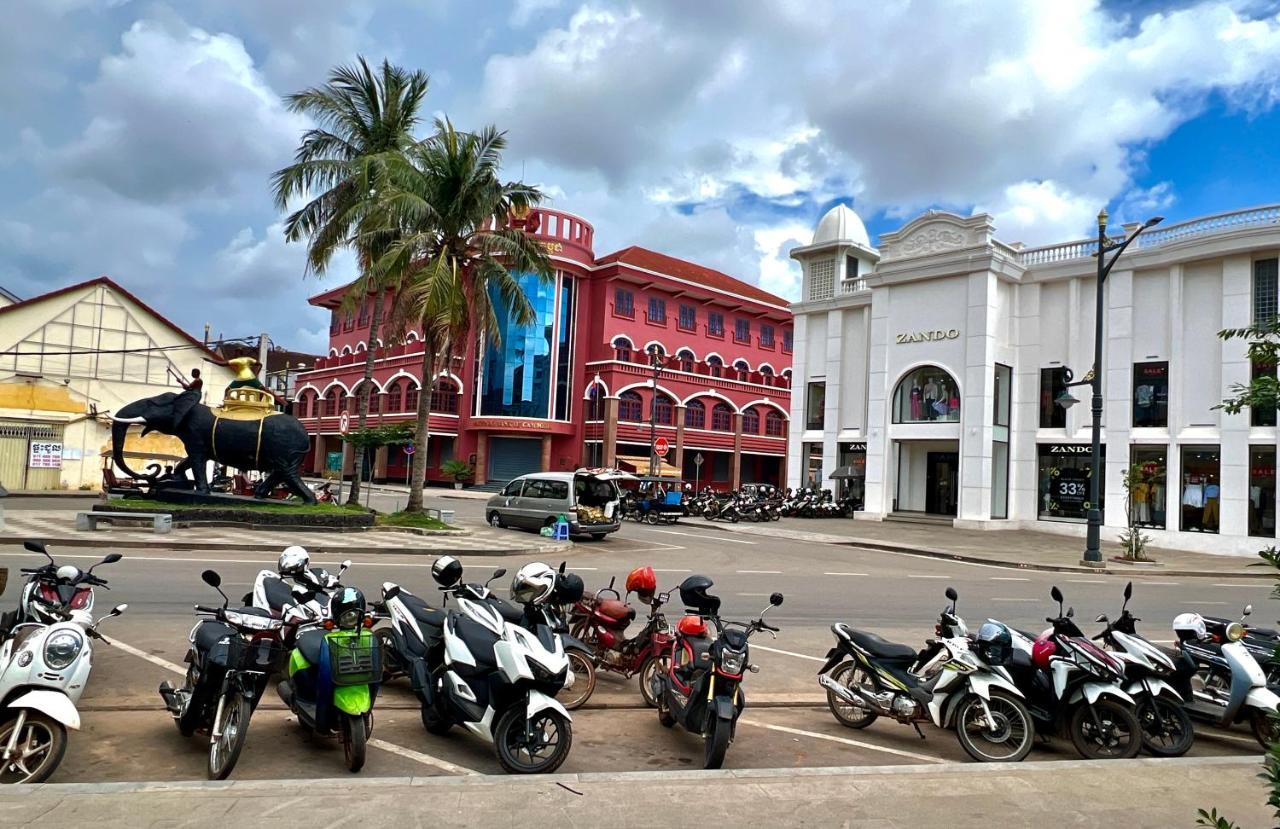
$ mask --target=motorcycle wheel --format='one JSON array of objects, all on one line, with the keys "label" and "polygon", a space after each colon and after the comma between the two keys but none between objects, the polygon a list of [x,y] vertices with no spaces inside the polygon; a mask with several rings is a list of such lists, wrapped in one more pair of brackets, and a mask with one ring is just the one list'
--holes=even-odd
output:
[{"label": "motorcycle wheel", "polygon": [[1271,748],[1273,744],[1280,741],[1280,723],[1276,721],[1277,712],[1270,712],[1254,709],[1250,715],[1250,725],[1254,736],[1258,743],[1265,749]]},{"label": "motorcycle wheel", "polygon": [[[838,722],[847,727],[858,729],[864,728],[872,724],[880,715],[869,708],[862,708],[849,704],[830,689],[827,693],[828,706]],[[853,660],[839,665],[830,673],[833,680],[847,687],[869,687],[870,683],[866,678],[865,672]]]},{"label": "motorcycle wheel", "polygon": [[669,657],[665,656],[650,656],[643,662],[639,672],[639,683],[641,695],[646,705],[651,708],[657,708],[660,690],[657,686],[660,676],[664,675],[669,670],[670,662]]},{"label": "motorcycle wheel", "polygon": [[[1068,728],[1073,745],[1083,758],[1092,760],[1107,759],[1132,759],[1141,751],[1143,743],[1141,726],[1131,707],[1110,699],[1099,699],[1092,707],[1094,713],[1090,713],[1090,705],[1078,704],[1070,716]],[[1094,714],[1103,725],[1103,731],[1099,734],[1094,722]]]},{"label": "motorcycle wheel", "polygon": [[732,513],[727,517],[731,523],[738,523],[741,517],[736,513]]},{"label": "motorcycle wheel", "polygon": [[366,757],[368,732],[364,717],[360,715],[352,715],[343,713],[341,724],[341,735],[346,766],[353,773],[360,771],[365,763]]},{"label": "motorcycle wheel", "polygon": [[1029,754],[1034,744],[1035,731],[1031,716],[1023,703],[1013,697],[994,690],[986,704],[993,722],[986,723],[982,699],[973,693],[962,701],[956,713],[955,725],[958,741],[969,756],[979,762],[1020,762]]},{"label": "motorcycle wheel", "polygon": [[712,714],[704,735],[705,747],[704,769],[721,769],[730,741],[731,723]]},{"label": "motorcycle wheel", "polygon": [[442,736],[448,733],[454,723],[434,705],[423,703],[421,713],[422,722],[425,730],[432,735]]},{"label": "motorcycle wheel", "polygon": [[215,729],[222,734],[217,738],[210,737],[207,772],[208,780],[225,780],[235,767],[246,740],[251,714],[251,706],[248,700],[241,694],[234,692],[232,696],[225,701],[222,710],[222,721],[215,724]]},{"label": "motorcycle wheel", "polygon": [[[536,713],[527,726],[523,706],[512,706],[499,717],[494,733],[495,749],[499,762],[508,774],[532,774],[553,772],[567,759],[572,743],[571,723],[565,716],[551,708]],[[526,728],[533,738],[532,742],[525,741]]]},{"label": "motorcycle wheel", "polygon": [[659,723],[665,728],[671,729],[676,724],[676,720],[667,705],[665,695],[665,690],[660,681],[658,689],[656,689],[658,694],[656,707],[658,716]]},{"label": "motorcycle wheel", "polygon": [[[48,779],[57,768],[64,756],[68,741],[65,726],[41,713],[28,709],[17,743],[22,755],[0,767],[0,784],[41,783]],[[16,724],[16,715],[0,725],[0,745],[7,745]]]},{"label": "motorcycle wheel", "polygon": [[590,655],[575,648],[566,651],[569,667],[574,675],[574,681],[572,685],[563,689],[557,694],[557,698],[567,710],[575,710],[581,707],[591,696],[595,689],[597,680],[595,667]]},{"label": "motorcycle wheel", "polygon": [[1191,748],[1194,741],[1194,729],[1190,716],[1182,705],[1164,697],[1144,696],[1138,700],[1135,711],[1143,730],[1143,749],[1153,756],[1168,757],[1182,756]]}]

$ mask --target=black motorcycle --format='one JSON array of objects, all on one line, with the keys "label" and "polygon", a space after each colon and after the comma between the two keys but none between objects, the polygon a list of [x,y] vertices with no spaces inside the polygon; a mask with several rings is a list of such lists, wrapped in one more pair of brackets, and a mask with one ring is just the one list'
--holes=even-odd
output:
[{"label": "black motorcycle", "polygon": [[209,734],[207,775],[212,780],[224,780],[232,771],[244,746],[251,716],[261,700],[270,676],[279,666],[284,652],[281,641],[282,622],[267,611],[252,606],[230,611],[218,573],[208,569],[202,573],[202,580],[219,592],[224,601],[221,609],[196,605],[195,612],[211,617],[201,620],[190,634],[190,646],[185,660],[189,665],[184,686],[178,689],[168,680],[159,685],[159,693],[183,736],[190,736],[198,731]]},{"label": "black motorcycle", "polygon": [[[728,747],[734,738],[738,719],[746,703],[740,684],[746,671],[757,672],[759,667],[749,664],[748,640],[751,635],[762,630],[775,634],[779,629],[763,622],[763,616],[770,608],[783,604],[783,594],[774,592],[770,597],[770,603],[755,621],[741,622],[725,620],[719,617],[720,599],[706,593],[713,583],[704,576],[691,576],[680,585],[680,594],[688,613],[677,626],[667,673],[655,673],[653,694],[658,703],[658,720],[667,729],[678,724],[690,732],[705,737],[705,769],[721,768]],[[710,619],[716,630],[715,638],[711,637],[704,619]]]}]

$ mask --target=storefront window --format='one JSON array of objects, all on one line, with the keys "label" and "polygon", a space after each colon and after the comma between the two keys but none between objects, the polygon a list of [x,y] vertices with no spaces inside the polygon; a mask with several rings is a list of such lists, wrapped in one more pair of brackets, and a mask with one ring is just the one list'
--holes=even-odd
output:
[{"label": "storefront window", "polygon": [[[1274,427],[1277,423],[1277,411],[1275,406],[1250,407],[1250,421],[1252,426],[1265,427]],[[1277,369],[1274,362],[1265,362],[1256,360],[1251,363],[1251,379],[1255,384],[1259,379],[1267,378],[1274,380],[1277,376]]]},{"label": "storefront window", "polygon": [[957,385],[949,373],[935,366],[924,366],[911,372],[900,381],[894,393],[893,423],[958,422],[960,418],[960,399]]},{"label": "storefront window", "polygon": [[1217,533],[1219,525],[1220,483],[1220,455],[1218,446],[1183,446],[1181,453],[1181,530],[1186,531],[1195,531]]},{"label": "storefront window", "polygon": [[837,487],[836,493],[838,497],[852,499],[856,509],[864,509],[866,462],[866,442],[839,444],[838,468],[833,474]]},{"label": "storefront window", "polygon": [[806,430],[822,430],[824,426],[825,392],[825,382],[812,382],[808,384],[806,402]]},{"label": "storefront window", "polygon": [[1039,421],[1040,428],[1065,428],[1067,413],[1065,408],[1057,404],[1057,400],[1066,390],[1066,369],[1062,367],[1041,368],[1040,377]]},{"label": "storefront window", "polygon": [[822,489],[824,480],[822,465],[822,458],[823,448],[821,443],[805,443],[804,448],[805,468],[805,486],[816,489]]},{"label": "storefront window", "polygon": [[1166,427],[1168,408],[1168,362],[1163,362],[1134,364],[1133,400],[1133,426],[1138,427]]},{"label": "storefront window", "polygon": [[1276,476],[1276,446],[1252,446],[1250,450],[1249,495],[1248,513],[1249,517],[1249,536],[1275,538]]},{"label": "storefront window", "polygon": [[[1090,499],[1092,463],[1092,447],[1087,444],[1040,444],[1038,448],[1038,517],[1042,520],[1085,521],[1091,505]],[[1100,491],[1099,509],[1103,508],[1105,499]],[[1105,465],[1105,444],[1102,448],[1102,461]]]},{"label": "storefront window", "polygon": [[1165,446],[1132,446],[1130,457],[1131,467],[1135,470],[1137,478],[1132,485],[1130,493],[1130,508],[1133,525],[1139,527],[1162,529],[1166,528],[1166,496],[1167,450]]}]

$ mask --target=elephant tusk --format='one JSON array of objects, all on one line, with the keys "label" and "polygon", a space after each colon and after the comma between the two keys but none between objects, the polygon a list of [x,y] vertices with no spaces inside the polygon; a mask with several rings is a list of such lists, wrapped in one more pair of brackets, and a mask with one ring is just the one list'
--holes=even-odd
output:
[{"label": "elephant tusk", "polygon": [[110,417],[115,423],[134,424],[146,424],[146,418],[142,417],[125,418],[113,415]]}]

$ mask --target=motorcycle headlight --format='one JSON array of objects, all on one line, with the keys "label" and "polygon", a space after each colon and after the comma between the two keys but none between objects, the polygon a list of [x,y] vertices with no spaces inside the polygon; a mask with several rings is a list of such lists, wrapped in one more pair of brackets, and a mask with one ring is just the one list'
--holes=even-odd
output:
[{"label": "motorcycle headlight", "polygon": [[732,650],[725,648],[721,654],[721,667],[724,672],[730,674],[742,674],[745,654],[741,652]]},{"label": "motorcycle headlight", "polygon": [[1225,633],[1228,640],[1233,642],[1238,641],[1244,638],[1246,632],[1244,627],[1239,623],[1232,623],[1227,626]]},{"label": "motorcycle headlight", "polygon": [[71,664],[77,657],[83,645],[83,639],[77,634],[70,631],[61,631],[49,637],[45,644],[44,655],[44,660],[49,667],[58,670],[65,668]]},{"label": "motorcycle headlight", "polygon": [[360,609],[352,608],[342,612],[336,620],[339,627],[350,630],[359,627],[362,617]]}]

